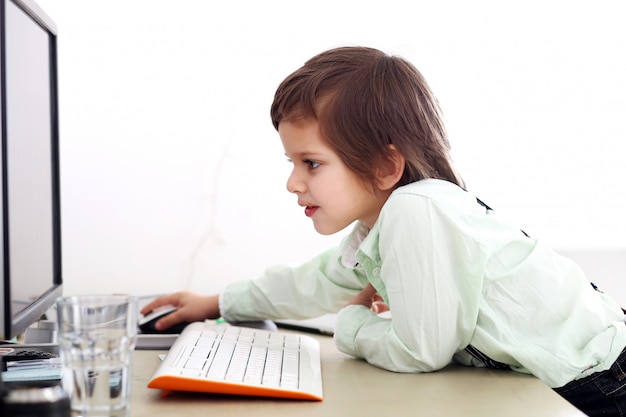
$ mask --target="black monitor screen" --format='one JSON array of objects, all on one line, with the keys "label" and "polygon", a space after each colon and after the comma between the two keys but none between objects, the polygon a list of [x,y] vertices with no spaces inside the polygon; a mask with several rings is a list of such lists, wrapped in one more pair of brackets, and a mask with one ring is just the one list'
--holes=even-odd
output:
[{"label": "black monitor screen", "polygon": [[[58,161],[58,124],[57,120],[55,28],[32,1],[3,0],[2,68],[3,78],[2,86],[3,128],[2,155],[3,189],[3,242],[4,304],[5,323],[5,333],[15,336],[47,309],[58,294],[61,282],[60,261]],[[11,319],[10,330],[6,327]]]}]

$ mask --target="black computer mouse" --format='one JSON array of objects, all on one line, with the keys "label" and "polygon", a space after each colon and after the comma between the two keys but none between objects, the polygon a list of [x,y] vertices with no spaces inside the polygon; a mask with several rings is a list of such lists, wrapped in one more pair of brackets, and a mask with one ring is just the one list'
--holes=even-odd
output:
[{"label": "black computer mouse", "polygon": [[138,323],[141,334],[179,334],[190,323],[186,322],[181,322],[167,329],[160,331],[155,328],[156,322],[162,318],[176,311],[176,306],[168,305],[157,308],[141,318]]}]

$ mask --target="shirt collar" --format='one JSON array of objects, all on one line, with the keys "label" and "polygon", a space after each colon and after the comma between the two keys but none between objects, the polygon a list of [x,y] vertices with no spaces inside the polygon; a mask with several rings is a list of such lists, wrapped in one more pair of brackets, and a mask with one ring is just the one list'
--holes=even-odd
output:
[{"label": "shirt collar", "polygon": [[354,227],[350,233],[344,240],[341,246],[342,260],[342,264],[346,267],[353,268],[363,262],[363,256],[375,261],[379,258],[378,243],[377,223],[371,231],[364,223],[358,222]]},{"label": "shirt collar", "polygon": [[343,241],[341,245],[341,250],[342,256],[341,261],[344,266],[350,268],[355,268],[358,264],[357,253],[362,243],[368,235],[370,229],[361,222],[357,222],[348,236]]}]

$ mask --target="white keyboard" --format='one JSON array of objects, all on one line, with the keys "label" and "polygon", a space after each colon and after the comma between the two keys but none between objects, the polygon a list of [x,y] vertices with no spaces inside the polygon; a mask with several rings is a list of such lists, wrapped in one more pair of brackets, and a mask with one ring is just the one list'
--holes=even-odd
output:
[{"label": "white keyboard", "polygon": [[187,326],[172,346],[163,362],[148,384],[148,388],[156,388],[168,391],[189,391],[299,399],[320,401],[323,399],[319,342],[311,337],[303,335],[268,331],[208,322],[203,323],[197,322]]}]

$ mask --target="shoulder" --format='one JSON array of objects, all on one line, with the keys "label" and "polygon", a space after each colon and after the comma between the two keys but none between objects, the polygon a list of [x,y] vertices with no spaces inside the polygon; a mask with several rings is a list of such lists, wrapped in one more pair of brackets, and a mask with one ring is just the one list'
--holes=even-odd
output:
[{"label": "shoulder", "polygon": [[457,185],[443,180],[429,179],[419,181],[397,188],[390,196],[385,205],[387,209],[401,209],[404,207],[410,208],[419,205],[427,205],[436,207],[442,210],[450,210],[455,211],[469,209],[475,209],[477,205],[475,197]]},{"label": "shoulder", "polygon": [[493,221],[485,208],[478,203],[475,196],[455,184],[440,180],[428,179],[409,184],[398,188],[392,193],[382,208],[377,223],[374,227],[381,233],[391,231],[395,234],[400,233],[433,233],[437,234],[449,232],[453,230],[472,236],[478,229],[486,228],[488,223]]}]

